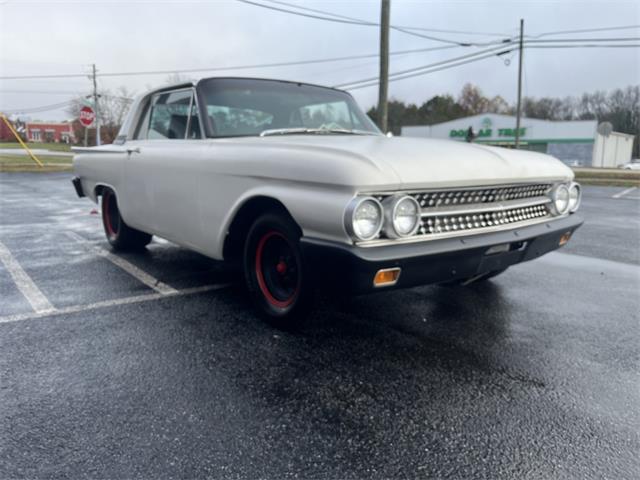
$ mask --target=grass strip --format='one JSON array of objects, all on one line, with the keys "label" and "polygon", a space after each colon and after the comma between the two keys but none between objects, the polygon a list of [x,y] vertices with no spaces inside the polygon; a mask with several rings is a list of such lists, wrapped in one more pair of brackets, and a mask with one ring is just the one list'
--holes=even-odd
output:
[{"label": "grass strip", "polygon": [[[71,145],[64,143],[49,143],[27,142],[26,145],[31,149],[41,149],[53,151],[67,152],[71,152]],[[0,142],[0,149],[22,149],[22,147],[19,143],[15,142]]]}]

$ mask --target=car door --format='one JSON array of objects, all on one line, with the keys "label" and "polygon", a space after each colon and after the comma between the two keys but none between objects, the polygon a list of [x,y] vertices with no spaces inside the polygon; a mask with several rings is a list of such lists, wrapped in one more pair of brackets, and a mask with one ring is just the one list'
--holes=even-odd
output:
[{"label": "car door", "polygon": [[135,139],[128,143],[129,156],[126,169],[127,196],[133,200],[131,208],[134,218],[139,219],[141,226],[145,224],[147,231],[185,245],[190,245],[197,226],[197,196],[194,191],[197,187],[197,160],[201,142],[200,126],[192,88],[157,93],[151,98]]}]

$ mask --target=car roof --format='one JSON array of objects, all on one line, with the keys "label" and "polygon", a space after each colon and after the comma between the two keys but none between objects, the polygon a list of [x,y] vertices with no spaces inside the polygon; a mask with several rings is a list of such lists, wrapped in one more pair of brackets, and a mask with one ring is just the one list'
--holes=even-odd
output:
[{"label": "car roof", "polygon": [[147,94],[160,92],[170,90],[174,90],[182,88],[192,88],[205,81],[212,80],[242,80],[263,81],[267,81],[284,83],[288,83],[296,85],[302,85],[327,89],[349,94],[349,92],[333,87],[305,82],[272,78],[252,77],[226,76],[219,77],[204,77],[195,82],[191,81],[176,83],[162,86],[147,92]]}]

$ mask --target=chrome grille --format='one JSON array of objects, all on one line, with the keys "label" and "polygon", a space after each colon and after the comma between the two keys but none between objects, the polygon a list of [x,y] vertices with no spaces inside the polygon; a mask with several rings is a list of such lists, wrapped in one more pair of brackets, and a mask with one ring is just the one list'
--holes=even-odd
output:
[{"label": "chrome grille", "polygon": [[[502,230],[540,222],[552,217],[550,192],[553,186],[549,183],[538,183],[485,187],[477,187],[465,189],[435,190],[406,192],[421,205],[421,218],[420,225],[415,234],[400,240],[408,241],[412,240],[417,241],[450,236],[469,235],[486,231]],[[383,237],[361,243],[372,245],[391,241]],[[390,193],[375,195],[378,200],[383,201]]]},{"label": "chrome grille", "polygon": [[427,217],[422,219],[421,224],[416,235],[424,235],[445,233],[494,227],[536,219],[543,218],[549,215],[549,211],[546,204],[540,204],[531,206],[494,211],[452,215],[444,213]]},{"label": "chrome grille", "polygon": [[479,204],[537,197],[546,195],[551,186],[548,184],[535,184],[533,185],[526,185],[473,189],[424,192],[419,192],[411,194],[419,203],[423,209],[433,207],[465,204]]}]

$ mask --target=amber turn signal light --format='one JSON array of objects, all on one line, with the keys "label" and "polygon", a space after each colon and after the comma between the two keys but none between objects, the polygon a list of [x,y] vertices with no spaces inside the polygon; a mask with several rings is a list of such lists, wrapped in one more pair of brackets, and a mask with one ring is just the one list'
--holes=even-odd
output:
[{"label": "amber turn signal light", "polygon": [[373,281],[374,287],[379,287],[390,286],[396,284],[400,275],[401,269],[399,268],[391,268],[387,269],[382,269],[377,272],[375,276]]},{"label": "amber turn signal light", "polygon": [[559,242],[559,246],[562,246],[566,244],[569,240],[571,236],[571,232],[565,232],[561,237]]}]

